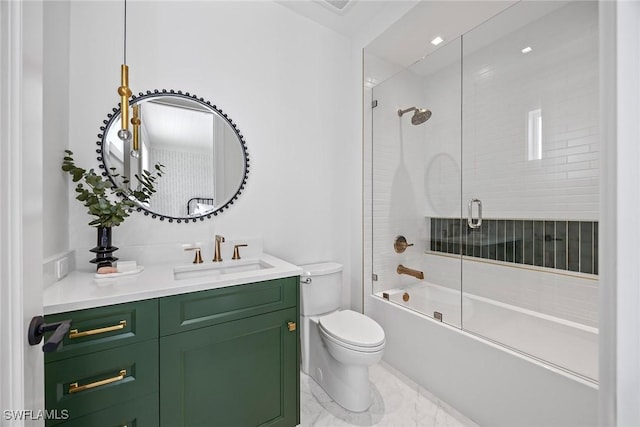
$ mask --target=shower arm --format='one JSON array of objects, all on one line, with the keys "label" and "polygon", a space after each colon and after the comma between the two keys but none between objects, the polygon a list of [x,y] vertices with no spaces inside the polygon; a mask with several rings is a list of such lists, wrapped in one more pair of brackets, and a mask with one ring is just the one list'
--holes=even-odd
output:
[{"label": "shower arm", "polygon": [[398,109],[397,113],[399,117],[402,117],[403,114],[412,111],[414,111],[419,110],[415,107],[411,107],[409,108],[404,110]]}]

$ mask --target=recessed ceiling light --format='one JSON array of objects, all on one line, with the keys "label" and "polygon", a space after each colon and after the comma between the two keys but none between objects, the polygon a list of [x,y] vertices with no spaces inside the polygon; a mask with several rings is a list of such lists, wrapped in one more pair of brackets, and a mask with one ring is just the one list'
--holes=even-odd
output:
[{"label": "recessed ceiling light", "polygon": [[524,54],[526,54],[532,51],[532,48],[529,46],[528,46],[524,48],[520,51]]},{"label": "recessed ceiling light", "polygon": [[346,7],[350,0],[324,0],[328,3],[335,8],[339,10],[343,10]]},{"label": "recessed ceiling light", "polygon": [[313,0],[314,2],[323,6],[329,10],[339,15],[345,15],[352,5],[353,5],[354,1],[350,0]]},{"label": "recessed ceiling light", "polygon": [[431,43],[436,46],[443,42],[444,40],[439,36],[438,36],[432,40]]}]

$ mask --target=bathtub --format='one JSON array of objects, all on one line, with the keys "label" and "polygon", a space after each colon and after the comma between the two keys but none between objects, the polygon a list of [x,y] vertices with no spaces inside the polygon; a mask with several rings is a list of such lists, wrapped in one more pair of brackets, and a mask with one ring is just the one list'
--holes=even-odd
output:
[{"label": "bathtub", "polygon": [[[597,370],[598,330],[589,327],[483,298],[425,282],[408,287],[371,294],[365,299],[365,312],[383,326],[387,340],[384,361],[481,425],[502,426],[596,426],[598,401]],[[433,318],[434,313],[442,314],[442,321]]]},{"label": "bathtub", "polygon": [[[550,364],[591,381],[598,381],[598,329],[591,327],[467,293],[461,296],[459,291],[426,282],[422,282],[406,288],[381,292],[379,296],[390,301],[422,314],[426,314],[451,325],[464,328],[464,330]],[[460,301],[462,297],[462,313],[460,309]]]},{"label": "bathtub", "polygon": [[461,296],[460,291],[437,285],[426,282],[421,282],[404,288],[394,289],[377,294],[384,299],[393,302],[422,314],[425,314],[453,326],[462,327],[462,313],[473,313],[474,308],[471,299],[467,298],[462,298],[464,306],[464,311],[460,310],[461,304]]}]

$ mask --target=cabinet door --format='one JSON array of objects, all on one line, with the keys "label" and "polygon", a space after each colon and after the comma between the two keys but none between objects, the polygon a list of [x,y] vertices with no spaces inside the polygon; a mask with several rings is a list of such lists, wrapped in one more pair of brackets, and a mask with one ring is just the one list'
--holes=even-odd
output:
[{"label": "cabinet door", "polygon": [[107,408],[59,425],[58,427],[157,427],[159,424],[158,401],[158,394],[156,393],[141,398],[133,399],[121,404]]},{"label": "cabinet door", "polygon": [[296,426],[299,421],[299,391],[298,330],[290,331],[287,322],[297,322],[297,308],[283,310],[164,337],[160,340],[160,409],[162,427],[204,427],[208,426],[247,427],[263,425],[276,426]]}]

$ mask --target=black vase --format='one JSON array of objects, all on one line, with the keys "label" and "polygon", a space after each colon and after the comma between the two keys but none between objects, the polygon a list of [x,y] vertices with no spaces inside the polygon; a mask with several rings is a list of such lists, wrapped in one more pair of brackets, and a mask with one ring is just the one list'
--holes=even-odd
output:
[{"label": "black vase", "polygon": [[112,253],[119,248],[112,246],[112,231],[111,227],[98,226],[97,229],[97,246],[89,250],[97,255],[96,257],[89,262],[97,264],[96,270],[97,268],[113,266],[111,264],[119,259],[112,256]]}]

